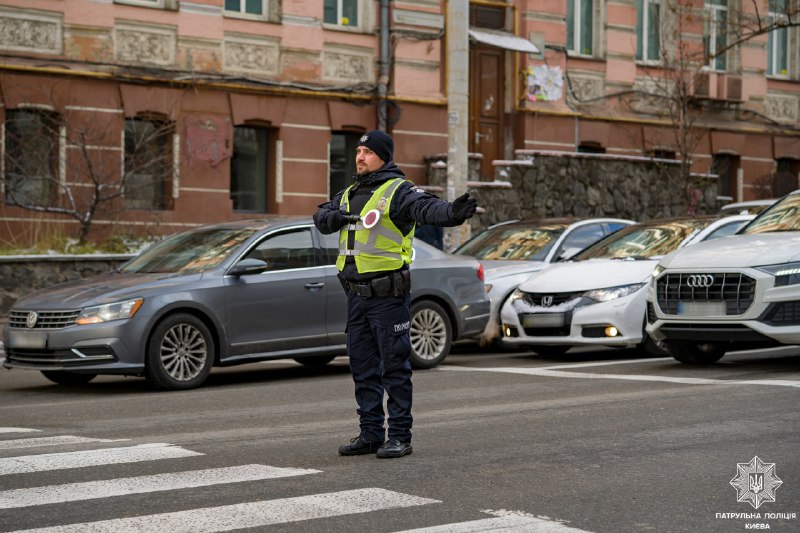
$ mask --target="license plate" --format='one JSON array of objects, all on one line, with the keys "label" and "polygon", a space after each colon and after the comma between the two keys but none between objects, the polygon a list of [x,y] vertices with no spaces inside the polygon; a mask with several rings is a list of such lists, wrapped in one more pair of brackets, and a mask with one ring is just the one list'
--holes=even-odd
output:
[{"label": "license plate", "polygon": [[45,348],[47,343],[47,333],[42,331],[16,331],[12,330],[8,332],[8,344],[5,348],[40,349]]},{"label": "license plate", "polygon": [[703,316],[726,316],[726,306],[725,302],[679,302],[677,308],[677,315],[692,316],[698,317]]},{"label": "license plate", "polygon": [[539,314],[528,314],[521,317],[521,322],[523,327],[562,327],[565,323],[565,313],[543,313]]}]

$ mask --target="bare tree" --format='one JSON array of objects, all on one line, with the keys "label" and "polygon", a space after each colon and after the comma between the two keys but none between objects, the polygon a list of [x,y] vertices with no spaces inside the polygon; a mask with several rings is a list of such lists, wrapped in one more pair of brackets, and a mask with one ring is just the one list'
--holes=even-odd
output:
[{"label": "bare tree", "polygon": [[[728,52],[759,36],[800,26],[800,0],[743,0],[738,9],[728,9],[722,12],[704,8],[704,2],[697,0],[668,0],[661,2],[650,2],[643,0],[643,17],[649,22],[648,31],[638,42],[637,59],[646,63],[647,77],[635,91],[623,98],[634,111],[651,113],[665,118],[670,122],[675,156],[679,160],[681,185],[685,192],[684,207],[690,208],[699,183],[697,176],[692,171],[692,155],[707,131],[706,124],[711,112],[718,113],[727,109],[714,109],[709,94],[713,92],[709,71],[716,67],[727,68]],[[652,151],[659,147],[651,146]]]},{"label": "bare tree", "polygon": [[114,220],[121,211],[133,209],[157,211],[170,208],[172,200],[171,187],[178,168],[178,154],[174,154],[174,123],[162,117],[149,116],[126,119],[119,115],[105,121],[89,120],[78,112],[55,113],[46,106],[30,106],[20,109],[11,109],[6,112],[2,189],[2,199],[5,204],[31,211],[61,215],[74,220],[79,224],[78,238],[80,245],[86,242],[94,221],[100,216]]}]

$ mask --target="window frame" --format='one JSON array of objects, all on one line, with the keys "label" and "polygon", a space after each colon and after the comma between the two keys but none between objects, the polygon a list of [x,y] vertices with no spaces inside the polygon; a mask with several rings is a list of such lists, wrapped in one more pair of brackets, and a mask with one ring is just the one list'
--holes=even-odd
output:
[{"label": "window frame", "polygon": [[[62,154],[65,143],[65,138],[60,120],[60,115],[49,106],[21,106],[14,109],[7,109],[2,124],[0,139],[2,139],[2,157],[0,161],[0,192],[3,203],[22,208],[29,206],[46,208],[54,207],[55,198],[62,183],[62,171],[64,163]],[[49,130],[49,152],[48,156],[49,175],[43,177],[45,181],[44,191],[41,198],[35,198],[33,203],[23,204],[9,199],[7,184],[12,181],[8,179],[9,167],[9,155],[12,150],[8,146],[10,138],[8,128],[10,115],[14,115],[18,113],[25,113],[40,117],[39,122],[42,127]],[[20,174],[19,179],[30,178],[29,174]],[[20,142],[20,146],[29,146],[28,142]]]},{"label": "window frame", "polygon": [[[635,57],[637,63],[646,64],[659,64],[662,62],[661,37],[661,28],[663,23],[662,0],[636,0],[637,18],[636,28],[637,40],[637,47]],[[650,8],[655,9],[656,17],[655,21],[657,34],[655,44],[654,58],[652,56],[651,43],[649,38],[651,21],[650,20]]]},{"label": "window frame", "polygon": [[[715,56],[720,37],[724,38],[724,46],[728,46],[728,28],[730,24],[730,0],[705,0],[704,8],[706,21],[704,35],[709,36],[703,38],[704,50],[709,60],[703,68],[711,71],[724,73],[729,71],[730,65],[729,49],[720,55]],[[725,30],[724,35],[720,36],[717,29],[724,26]],[[720,22],[720,17],[724,17],[724,21]]]},{"label": "window frame", "polygon": [[[779,28],[768,33],[767,42],[767,62],[766,75],[771,78],[784,79],[790,79],[792,74],[791,69],[791,55],[792,27]],[[784,9],[788,9],[789,5],[789,0],[769,0],[768,5],[768,24],[772,24],[777,19],[787,19],[785,13],[772,10],[779,2]],[[775,44],[775,39],[779,34],[783,35],[784,42],[782,51],[784,56],[783,60],[785,71],[782,73],[776,69],[778,61]]]},{"label": "window frame", "polygon": [[[177,196],[177,170],[178,148],[177,135],[174,121],[165,118],[145,115],[140,115],[133,117],[126,117],[123,125],[122,136],[122,154],[121,171],[123,175],[123,186],[122,191],[124,209],[135,211],[169,211],[174,210],[174,200]],[[159,157],[163,163],[161,179],[160,178],[161,190],[158,204],[153,203],[149,206],[135,205],[134,201],[141,201],[128,194],[127,190],[130,177],[139,174],[148,175],[140,172],[135,172],[136,167],[129,167],[129,163],[132,159],[133,153],[128,151],[128,125],[137,122],[153,124],[156,132],[162,132],[151,140],[163,142],[162,152]],[[154,179],[150,173],[150,179]]]},{"label": "window frame", "polygon": [[273,0],[261,0],[262,13],[258,14],[248,13],[242,10],[245,8],[246,0],[240,0],[241,4],[241,9],[238,11],[228,10],[225,6],[224,0],[223,0],[222,11],[224,17],[250,20],[267,21],[273,22],[277,20],[277,13],[272,12],[274,4]]},{"label": "window frame", "polygon": [[[569,55],[579,57],[595,58],[599,54],[598,37],[599,20],[598,0],[567,0],[567,14],[566,12],[567,24],[566,48]],[[590,34],[588,39],[590,48],[588,53],[584,52],[580,47],[586,43],[580,42],[581,36],[586,27],[582,17],[582,13],[585,9],[585,2],[590,3],[590,10],[592,19],[588,26]],[[570,17],[570,4],[572,7],[572,14]],[[569,38],[571,33],[572,39]]]},{"label": "window frame", "polygon": [[[355,25],[344,25],[338,22],[334,23],[325,21],[325,3],[330,0],[323,0],[322,7],[323,10],[321,20],[323,29],[361,33],[369,31],[366,22],[368,20],[367,13],[368,5],[362,0],[351,0],[355,3],[357,20]],[[343,3],[349,0],[331,0],[337,3],[337,21],[341,21],[343,10]]]},{"label": "window frame", "polygon": [[[271,212],[271,207],[277,200],[273,186],[275,179],[273,170],[276,166],[277,155],[275,147],[277,140],[277,131],[269,126],[253,123],[234,124],[232,143],[232,151],[229,168],[229,193],[231,201],[231,208],[235,213],[254,214],[265,214]],[[263,159],[263,169],[257,169],[262,170],[263,184],[263,189],[259,189],[256,193],[263,193],[263,197],[255,208],[246,208],[238,206],[242,203],[236,195],[241,194],[242,190],[238,183],[235,190],[234,185],[236,178],[234,166],[239,162],[237,155],[242,152],[236,150],[238,144],[236,140],[237,132],[244,129],[256,131],[256,156]],[[258,138],[263,135],[263,147]]]}]

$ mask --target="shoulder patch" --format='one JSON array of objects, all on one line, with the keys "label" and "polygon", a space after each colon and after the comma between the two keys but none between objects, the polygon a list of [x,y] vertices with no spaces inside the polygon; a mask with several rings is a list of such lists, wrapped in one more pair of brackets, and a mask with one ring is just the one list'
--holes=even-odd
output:
[{"label": "shoulder patch", "polygon": [[425,193],[425,191],[420,187],[416,185],[412,185],[414,186],[410,187],[410,190],[417,193]]}]

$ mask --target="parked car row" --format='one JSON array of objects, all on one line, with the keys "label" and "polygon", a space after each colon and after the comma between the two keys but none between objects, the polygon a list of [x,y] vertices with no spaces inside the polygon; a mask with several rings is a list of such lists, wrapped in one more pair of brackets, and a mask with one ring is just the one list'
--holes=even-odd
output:
[{"label": "parked car row", "polygon": [[[410,331],[414,368],[432,368],[443,362],[455,340],[468,339],[515,348],[524,347],[546,356],[559,355],[576,346],[638,347],[655,354],[667,351],[684,363],[716,362],[728,350],[780,344],[800,344],[800,191],[795,191],[759,214],[697,216],[640,222],[618,218],[518,220],[495,225],[477,234],[451,255],[415,240],[412,268],[412,307]],[[345,353],[346,297],[337,278],[338,235],[321,235],[307,217],[273,217],[205,226],[165,238],[110,274],[39,290],[14,304],[4,334],[5,368],[37,370],[56,384],[85,384],[100,374],[141,375],[159,389],[189,389],[203,384],[213,367],[290,357],[305,365],[322,365]]]}]

